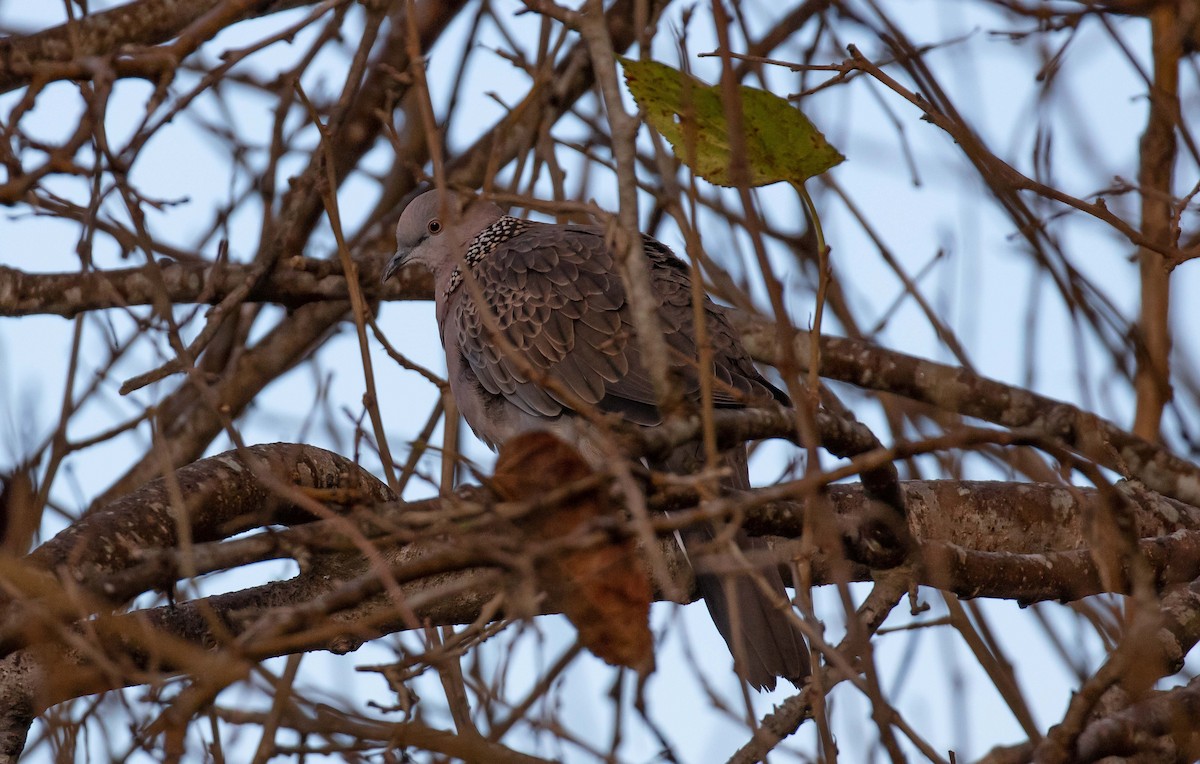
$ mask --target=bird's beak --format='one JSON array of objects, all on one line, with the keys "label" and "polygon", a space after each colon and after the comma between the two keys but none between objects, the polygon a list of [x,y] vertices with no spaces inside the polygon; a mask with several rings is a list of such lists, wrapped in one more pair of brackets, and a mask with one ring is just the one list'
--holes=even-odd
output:
[{"label": "bird's beak", "polygon": [[381,282],[385,283],[391,279],[393,275],[403,268],[408,261],[411,254],[411,249],[406,248],[402,248],[397,250],[396,254],[389,260],[383,271]]}]

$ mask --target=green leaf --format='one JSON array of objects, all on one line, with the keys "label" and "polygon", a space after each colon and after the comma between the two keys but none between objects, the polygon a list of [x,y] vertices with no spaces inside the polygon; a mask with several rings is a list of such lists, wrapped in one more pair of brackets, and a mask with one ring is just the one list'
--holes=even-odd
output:
[{"label": "green leaf", "polygon": [[[650,124],[670,142],[677,157],[690,166],[695,174],[716,185],[733,186],[730,169],[733,155],[720,87],[711,85],[666,65],[650,61],[636,61],[621,58],[626,83]],[[762,90],[739,85],[744,133],[744,149],[751,187],[783,181],[800,183],[842,162],[845,158],[827,142],[819,130],[797,109],[784,99]]]}]

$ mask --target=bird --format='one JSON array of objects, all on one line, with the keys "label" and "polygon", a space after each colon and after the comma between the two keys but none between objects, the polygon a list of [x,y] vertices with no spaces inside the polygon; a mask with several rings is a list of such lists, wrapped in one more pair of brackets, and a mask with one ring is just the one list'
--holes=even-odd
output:
[{"label": "bird", "polygon": [[[509,216],[492,201],[431,189],[415,197],[403,210],[396,228],[397,249],[382,273],[384,283],[410,263],[432,272],[436,314],[451,392],[466,423],[493,450],[507,439],[530,431],[546,430],[577,446],[585,457],[600,463],[603,458],[591,438],[589,420],[580,414],[581,403],[645,428],[662,424],[654,383],[641,358],[631,309],[610,238],[602,226],[546,223]],[[774,690],[778,676],[800,687],[811,670],[807,649],[789,614],[773,604],[750,574],[697,572],[697,589],[734,658],[734,670],[756,690]],[[686,402],[699,406],[701,399],[690,268],[665,245],[644,233],[642,238],[658,320],[668,350],[671,370]],[[771,402],[790,405],[789,397],[760,374],[721,307],[704,295],[702,308],[712,359],[712,404],[722,409]],[[724,482],[729,489],[750,488],[746,447],[741,445],[722,454],[731,474]],[[679,447],[662,465],[667,471],[685,473],[704,463],[700,444]],[[711,542],[717,531],[712,525],[688,528],[683,535],[685,552]],[[774,564],[755,569],[781,603],[788,600],[782,577]],[[745,552],[763,548],[766,543],[737,530],[733,541]]]}]

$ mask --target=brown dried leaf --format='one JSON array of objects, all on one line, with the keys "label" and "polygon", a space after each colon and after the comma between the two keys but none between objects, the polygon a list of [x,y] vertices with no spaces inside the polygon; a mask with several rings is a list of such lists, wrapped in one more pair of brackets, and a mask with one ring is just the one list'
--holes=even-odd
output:
[{"label": "brown dried leaf", "polygon": [[41,510],[36,504],[37,490],[28,472],[20,469],[8,475],[0,475],[0,548],[5,552],[19,556],[27,553],[41,520]]},{"label": "brown dried leaf", "polygon": [[[560,610],[578,630],[581,643],[607,663],[635,669],[644,676],[654,669],[653,644],[648,618],[652,594],[649,578],[631,538],[602,546],[566,550],[543,557],[535,566],[539,586],[549,595],[551,607]],[[509,440],[500,450],[492,485],[499,497],[512,501],[534,498],[551,486],[573,482],[587,477],[593,471],[574,448],[555,436],[544,432],[525,433]],[[519,527],[530,541],[555,540],[586,531],[591,521],[615,511],[602,488],[577,497],[570,505],[526,515]]]}]

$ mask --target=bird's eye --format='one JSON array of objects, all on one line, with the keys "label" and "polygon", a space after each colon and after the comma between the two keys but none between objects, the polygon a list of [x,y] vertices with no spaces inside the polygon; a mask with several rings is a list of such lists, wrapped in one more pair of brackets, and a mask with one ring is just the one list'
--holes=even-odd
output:
[{"label": "bird's eye", "polygon": [[442,225],[439,220],[434,219],[429,221],[427,225],[427,229],[430,234],[435,235],[439,234],[442,230]]}]

